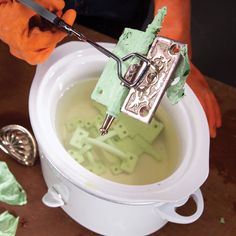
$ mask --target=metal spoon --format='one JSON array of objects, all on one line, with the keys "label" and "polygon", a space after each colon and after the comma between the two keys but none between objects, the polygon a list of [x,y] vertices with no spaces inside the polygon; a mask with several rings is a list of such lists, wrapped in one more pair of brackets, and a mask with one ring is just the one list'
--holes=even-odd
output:
[{"label": "metal spoon", "polygon": [[37,147],[36,142],[34,138],[28,130],[23,127],[19,125],[13,124],[14,125],[9,125],[5,126],[0,129],[0,149],[1,149],[7,154],[23,165],[30,166],[34,165],[35,162],[37,158]]}]

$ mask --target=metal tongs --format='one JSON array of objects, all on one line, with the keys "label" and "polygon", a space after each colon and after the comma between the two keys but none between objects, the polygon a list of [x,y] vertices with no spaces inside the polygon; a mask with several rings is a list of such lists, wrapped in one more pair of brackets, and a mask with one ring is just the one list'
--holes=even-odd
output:
[{"label": "metal tongs", "polygon": [[[81,33],[76,30],[76,29],[69,25],[59,17],[37,3],[31,0],[18,0],[18,2],[19,2],[35,11],[37,13],[42,17],[70,35],[74,35],[81,41],[86,42],[93,46],[94,47],[106,56],[115,60],[117,65],[117,74],[123,85],[129,88],[136,86],[142,79],[145,72],[148,68],[150,64],[150,62],[147,58],[142,55],[138,53],[131,53],[121,58],[118,57],[114,54],[105,48],[101,46],[95,42],[87,38]],[[135,80],[130,81],[126,80],[124,76],[123,77],[122,67],[122,63],[134,57],[137,57],[141,60],[139,61],[144,63],[143,73],[140,73],[135,79]]]}]

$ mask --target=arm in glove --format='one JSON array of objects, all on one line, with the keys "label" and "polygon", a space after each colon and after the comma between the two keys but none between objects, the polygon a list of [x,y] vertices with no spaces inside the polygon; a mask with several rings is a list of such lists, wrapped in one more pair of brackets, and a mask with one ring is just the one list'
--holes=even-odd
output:
[{"label": "arm in glove", "polygon": [[[191,11],[190,0],[155,0],[155,12],[163,6],[167,6],[168,12],[163,24],[163,27],[160,33],[162,35],[176,40],[188,44],[189,57],[191,58],[192,53],[191,50],[191,42],[190,27]],[[216,128],[219,128],[221,125],[221,114],[219,106],[217,101],[214,95],[208,85],[204,77],[198,69],[191,63],[191,71],[189,76],[187,80],[188,85],[190,86],[198,98],[206,114],[208,121],[210,134],[213,139],[216,135]]]},{"label": "arm in glove", "polygon": [[[15,0],[0,0],[0,39],[9,45],[10,51],[13,55],[17,57],[26,61],[31,64],[37,64],[43,62],[48,57],[55,47],[57,43],[61,41],[67,34],[63,32],[50,25],[32,10],[26,7],[19,3]],[[68,10],[62,15],[62,10],[64,7],[64,0],[35,0],[44,7],[60,16],[66,23],[72,25],[74,21],[76,16],[76,12],[72,9]]]}]

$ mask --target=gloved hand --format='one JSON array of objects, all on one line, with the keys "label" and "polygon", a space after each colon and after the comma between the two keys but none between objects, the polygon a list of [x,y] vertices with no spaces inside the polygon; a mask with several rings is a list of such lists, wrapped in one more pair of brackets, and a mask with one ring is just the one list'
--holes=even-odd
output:
[{"label": "gloved hand", "polygon": [[[188,44],[188,48],[189,58],[191,59],[192,52],[191,49],[191,44],[190,25],[191,13],[190,0],[155,0],[155,12],[163,6],[167,6],[167,15],[165,18],[160,34],[166,37],[168,37],[184,43]],[[209,87],[207,82],[204,77],[198,69],[191,63],[191,69],[189,77],[187,78],[187,82],[194,92],[198,98],[204,110],[208,120],[210,135],[213,139],[216,135],[216,128],[219,128],[221,125],[221,114],[219,106],[217,101],[214,95]]]},{"label": "gloved hand", "polygon": [[191,71],[189,76],[187,80],[188,85],[191,87],[195,94],[198,98],[206,114],[208,121],[210,132],[210,136],[213,138],[217,137],[216,136],[216,128],[219,128],[221,125],[221,112],[217,101],[213,93],[209,87],[207,82],[204,77],[198,69],[191,63]]},{"label": "gloved hand", "polygon": [[[44,20],[32,10],[26,7],[19,3],[15,0],[0,0],[0,39],[9,45],[11,53],[15,56],[26,61],[31,64],[37,64],[42,62],[47,59],[50,54],[53,50],[58,42],[62,40],[67,34],[57,29]],[[74,21],[76,16],[76,12],[72,9],[68,10],[62,16],[62,10],[64,7],[64,0],[36,0],[39,4],[58,15],[68,24],[72,25]]]}]

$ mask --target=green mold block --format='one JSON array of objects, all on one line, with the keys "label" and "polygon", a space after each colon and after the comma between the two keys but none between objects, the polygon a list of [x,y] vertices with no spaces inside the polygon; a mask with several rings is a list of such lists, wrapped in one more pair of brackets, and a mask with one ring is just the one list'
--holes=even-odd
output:
[{"label": "green mold block", "polygon": [[83,127],[85,126],[84,121],[80,119],[76,118],[72,119],[68,122],[65,124],[65,129],[69,132],[71,132],[77,128],[78,126]]},{"label": "green mold block", "polygon": [[120,167],[120,169],[124,171],[125,172],[130,174],[133,173],[136,166],[139,158],[136,156],[132,154],[128,154],[128,158],[127,159],[122,161]]},{"label": "green mold block", "polygon": [[115,175],[117,175],[123,173],[123,171],[120,167],[120,164],[114,164],[116,165],[112,165],[110,168],[111,172]]},{"label": "green mold block", "polygon": [[95,157],[93,153],[91,152],[87,152],[86,155],[87,158],[89,163],[88,168],[90,171],[98,175],[100,175],[104,174],[107,170],[104,164],[100,161],[95,159]]},{"label": "green mold block", "polygon": [[151,144],[158,136],[164,128],[164,127],[163,123],[154,118],[150,123],[149,125],[146,124],[138,120],[136,120],[130,117],[123,114],[120,114],[119,119],[117,119],[121,122],[126,124],[127,131],[128,133],[131,137],[136,137],[134,136],[139,135],[142,137],[148,142]]},{"label": "green mold block", "polygon": [[134,139],[134,141],[138,147],[139,146],[144,150],[142,151],[148,154],[152,157],[158,161],[162,160],[161,154],[159,153],[158,149],[157,149],[151,145],[146,141],[139,135],[136,135]]},{"label": "green mold block", "polygon": [[17,181],[8,168],[6,163],[0,161],[0,201],[4,202],[11,205],[23,205],[27,203],[26,194],[24,190],[20,184]]},{"label": "green mold block", "polygon": [[81,152],[82,151],[80,151],[76,149],[69,149],[67,150],[70,155],[79,163],[80,163],[84,162],[84,158]]},{"label": "green mold block", "polygon": [[89,135],[89,133],[80,127],[77,127],[73,134],[71,139],[70,140],[69,144],[74,147],[79,149],[83,148],[86,144],[86,140]]},{"label": "green mold block", "polygon": [[123,139],[118,138],[114,138],[110,141],[112,141],[112,145],[116,147],[120,150],[124,152],[132,153],[133,154],[137,156],[140,156],[143,152],[144,154],[145,149],[139,145],[136,145],[136,143],[133,138],[129,137],[127,137]]},{"label": "green mold block", "polygon": [[[107,114],[111,115],[115,117],[120,113],[121,107],[128,93],[128,88],[122,86],[117,74],[117,67],[116,62],[110,58],[104,69],[101,76],[96,85],[91,95],[92,99],[103,105],[107,108]],[[161,25],[163,20],[166,13],[166,8],[164,7],[158,11],[158,13],[151,24],[147,28],[146,32],[140,31],[133,29],[125,28],[124,32],[120,37],[118,42],[113,52],[116,55],[121,58],[127,55],[127,54],[135,52],[144,55],[148,53],[150,46],[156,37],[156,33],[160,31]],[[137,58],[134,58],[122,63],[122,71],[124,75],[130,65],[134,64],[138,62]]]},{"label": "green mold block", "polygon": [[115,123],[112,128],[113,128],[113,129],[116,133],[117,136],[121,139],[125,138],[130,135],[129,134],[127,127],[126,128],[126,124],[125,126],[121,121],[120,123],[119,121]]},{"label": "green mold block", "polygon": [[[117,67],[116,63],[113,59],[109,59],[102,73],[100,78],[97,83],[91,95],[91,98],[100,104],[104,105],[106,108],[106,113],[115,117],[119,114],[124,101],[128,93],[128,88],[122,86],[120,81],[117,75]],[[139,53],[145,56],[149,50],[150,46],[154,40],[157,34],[160,30],[165,16],[167,12],[167,8],[163,6],[158,12],[152,23],[148,26],[145,32],[132,29],[126,28],[123,33],[120,37],[118,42],[113,52],[116,55],[121,58],[126,55],[130,53],[135,52]],[[182,59],[177,68],[173,77],[175,78],[179,78],[178,82],[171,85],[167,90],[167,96],[172,104],[176,104],[184,95],[184,86],[188,75],[190,71],[190,69],[187,51],[187,44],[181,50]],[[124,75],[130,65],[137,63],[138,59],[135,58],[127,61],[122,64],[122,70]]]}]

